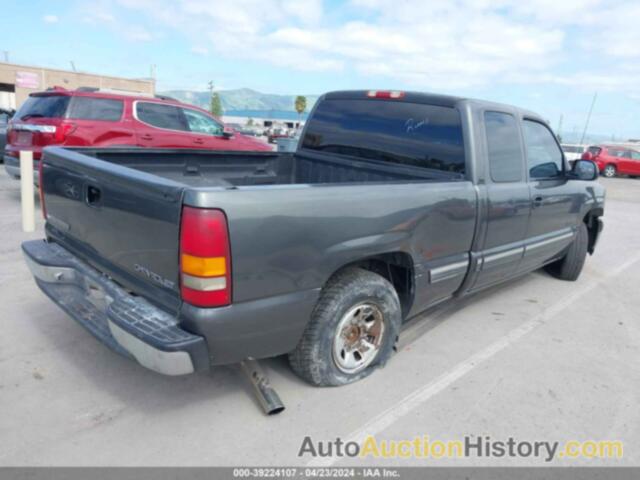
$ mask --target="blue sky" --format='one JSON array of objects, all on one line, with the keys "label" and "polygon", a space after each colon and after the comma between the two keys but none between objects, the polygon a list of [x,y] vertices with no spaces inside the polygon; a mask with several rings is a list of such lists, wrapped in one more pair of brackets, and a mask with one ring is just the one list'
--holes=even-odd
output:
[{"label": "blue sky", "polygon": [[142,78],[150,74],[151,65],[156,65],[158,90],[184,89],[203,90],[210,79],[221,89],[247,87],[268,93],[313,94],[336,89],[365,88],[391,88],[455,94],[511,103],[538,111],[556,128],[563,114],[563,132],[582,131],[593,92],[599,92],[589,131],[625,138],[640,138],[640,2],[611,0],[457,0],[447,1],[407,0],[228,0],[111,0],[52,2],[38,0],[30,2],[3,2],[3,34],[0,38],[0,50],[8,51],[11,62],[69,69],[71,59],[80,71]]}]

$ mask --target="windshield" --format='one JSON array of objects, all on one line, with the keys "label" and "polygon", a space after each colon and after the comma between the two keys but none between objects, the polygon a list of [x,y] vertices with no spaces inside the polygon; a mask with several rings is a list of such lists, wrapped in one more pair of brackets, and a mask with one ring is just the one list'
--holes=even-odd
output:
[{"label": "windshield", "polygon": [[30,96],[20,108],[14,117],[19,120],[27,120],[30,118],[60,118],[64,116],[70,100],[70,96],[52,95],[44,96]]}]

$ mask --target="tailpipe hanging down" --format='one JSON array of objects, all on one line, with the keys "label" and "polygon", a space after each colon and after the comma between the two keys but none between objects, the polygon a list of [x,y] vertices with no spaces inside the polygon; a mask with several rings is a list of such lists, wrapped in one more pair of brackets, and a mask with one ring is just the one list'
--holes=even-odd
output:
[{"label": "tailpipe hanging down", "polygon": [[240,363],[241,368],[250,381],[254,388],[258,400],[266,415],[274,415],[284,411],[285,408],[279,396],[270,384],[268,377],[256,360],[252,358],[248,358]]}]

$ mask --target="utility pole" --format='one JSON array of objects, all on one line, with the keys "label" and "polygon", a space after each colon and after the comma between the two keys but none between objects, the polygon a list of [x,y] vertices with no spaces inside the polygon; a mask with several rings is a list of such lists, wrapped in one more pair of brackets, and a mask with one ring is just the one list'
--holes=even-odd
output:
[{"label": "utility pole", "polygon": [[558,138],[562,138],[562,132],[563,118],[563,114],[560,114],[559,122],[558,125],[556,133],[556,135]]},{"label": "utility pole", "polygon": [[214,85],[213,81],[209,81],[208,83],[208,87],[211,95],[213,95]]},{"label": "utility pole", "polygon": [[597,97],[597,90],[594,94],[588,114],[585,124],[584,128],[580,142],[580,144],[583,144],[586,134],[590,120],[593,110]]},{"label": "utility pole", "polygon": [[558,131],[557,129],[558,135],[562,135],[562,114],[560,114],[560,120],[558,120]]},{"label": "utility pole", "polygon": [[3,52],[4,57],[4,61],[7,63],[9,63],[9,51],[5,50]]},{"label": "utility pole", "polygon": [[71,67],[73,72],[76,72],[76,69],[75,64],[73,60],[70,60]]}]

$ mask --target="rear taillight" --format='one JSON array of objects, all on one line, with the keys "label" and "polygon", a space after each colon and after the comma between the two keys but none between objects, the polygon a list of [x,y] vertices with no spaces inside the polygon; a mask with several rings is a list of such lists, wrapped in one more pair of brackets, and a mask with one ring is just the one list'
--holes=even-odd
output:
[{"label": "rear taillight", "polygon": [[181,293],[183,301],[199,307],[218,307],[227,305],[231,303],[231,265],[228,228],[225,214],[221,210],[196,208],[184,206],[182,213],[180,237],[180,257]]},{"label": "rear taillight", "polygon": [[15,143],[16,137],[16,135],[15,130],[11,124],[9,124],[6,131],[6,136],[7,134],[6,140],[7,144],[11,144]]},{"label": "rear taillight", "polygon": [[44,187],[43,185],[44,181],[43,174],[43,170],[44,160],[40,160],[38,167],[38,174],[39,172],[38,178],[39,196],[42,214],[46,221],[47,217],[44,194]]},{"label": "rear taillight", "polygon": [[57,126],[54,136],[54,143],[59,144],[64,143],[69,135],[76,129],[76,125],[71,123],[62,123]]},{"label": "rear taillight", "polygon": [[[69,122],[64,122],[58,125],[47,125],[18,123],[13,125],[7,132],[7,143],[12,145],[21,146],[31,146],[42,147],[54,144],[61,144],[65,142],[70,134],[76,130],[76,125]],[[21,131],[31,135],[25,139],[20,140]]]}]

